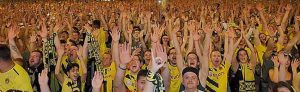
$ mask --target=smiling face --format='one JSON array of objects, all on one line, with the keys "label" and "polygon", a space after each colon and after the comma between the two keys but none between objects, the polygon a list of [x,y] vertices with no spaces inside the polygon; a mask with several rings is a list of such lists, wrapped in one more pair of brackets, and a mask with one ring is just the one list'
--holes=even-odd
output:
[{"label": "smiling face", "polygon": [[247,50],[241,50],[238,52],[238,56],[239,62],[244,63],[248,61],[248,55],[246,51]]},{"label": "smiling face", "polygon": [[78,81],[77,80],[79,76],[79,67],[75,66],[74,67],[70,69],[71,70],[67,72],[69,78],[74,81]]}]

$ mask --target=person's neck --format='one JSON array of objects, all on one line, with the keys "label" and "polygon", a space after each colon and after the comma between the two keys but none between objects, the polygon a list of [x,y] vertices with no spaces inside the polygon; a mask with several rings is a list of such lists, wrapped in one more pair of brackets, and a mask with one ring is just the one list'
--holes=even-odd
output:
[{"label": "person's neck", "polygon": [[197,92],[198,91],[197,88],[192,88],[188,89],[190,88],[185,88],[185,91],[183,92]]},{"label": "person's neck", "polygon": [[1,61],[0,64],[0,72],[3,73],[7,72],[8,71],[13,68],[15,64],[11,61]]}]

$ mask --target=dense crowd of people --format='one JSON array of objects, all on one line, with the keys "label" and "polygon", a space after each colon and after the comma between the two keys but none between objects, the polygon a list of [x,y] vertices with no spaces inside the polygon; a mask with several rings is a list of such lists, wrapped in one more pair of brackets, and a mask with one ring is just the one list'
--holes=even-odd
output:
[{"label": "dense crowd of people", "polygon": [[171,0],[115,1],[111,2],[95,1],[59,1],[37,1],[0,3],[0,78],[0,92],[99,92],[295,92],[300,91],[300,32],[299,28],[300,16],[300,5],[298,0],[263,0],[259,1],[247,0]]}]

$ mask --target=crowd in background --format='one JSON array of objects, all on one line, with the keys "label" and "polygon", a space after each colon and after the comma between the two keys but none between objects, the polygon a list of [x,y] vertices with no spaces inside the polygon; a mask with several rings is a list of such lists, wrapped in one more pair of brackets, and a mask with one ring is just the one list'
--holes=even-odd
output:
[{"label": "crowd in background", "polygon": [[81,92],[185,92],[281,92],[295,92],[300,91],[300,32],[299,28],[300,16],[300,9],[299,0],[263,0],[259,1],[248,0],[151,0],[113,1],[109,2],[97,1],[67,1],[44,1],[12,2],[0,3],[0,92],[68,92],[72,91]]}]

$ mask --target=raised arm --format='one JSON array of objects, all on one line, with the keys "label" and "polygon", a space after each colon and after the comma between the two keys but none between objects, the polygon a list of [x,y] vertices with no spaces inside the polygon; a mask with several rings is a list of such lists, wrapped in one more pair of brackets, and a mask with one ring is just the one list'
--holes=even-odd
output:
[{"label": "raised arm", "polygon": [[41,73],[39,73],[38,81],[40,86],[41,92],[51,92],[48,84],[48,79],[49,81],[48,74],[48,68],[45,68],[44,71],[43,69]]},{"label": "raised arm", "polygon": [[115,78],[114,84],[115,86],[115,90],[117,90],[123,92],[127,89],[126,88],[123,82],[124,76],[124,75],[126,68],[127,64],[131,61],[132,58],[130,52],[130,45],[126,44],[124,44],[121,46],[120,53],[123,56],[120,56],[120,62],[119,64],[117,63],[118,66],[117,71]]},{"label": "raised arm", "polygon": [[198,68],[200,68],[199,75],[199,79],[202,86],[205,87],[206,85],[206,81],[208,74],[208,68],[209,56],[209,52],[210,52],[208,48],[209,48],[211,44],[211,40],[212,30],[211,25],[207,25],[204,30],[205,34],[206,32],[204,43],[204,48],[206,49],[203,49],[203,53],[202,56],[203,54],[202,58],[200,58],[201,63],[201,67]]},{"label": "raised arm", "polygon": [[161,44],[157,43],[153,43],[153,47],[154,45],[155,47],[151,49],[152,56],[152,60],[151,65],[150,63],[148,70],[149,68],[149,71],[147,75],[147,80],[144,87],[144,92],[152,92],[156,91],[154,89],[155,85],[152,83],[156,83],[159,82],[156,78],[161,76],[157,74],[156,74],[158,70],[164,66],[165,62],[167,62],[167,55],[166,50],[164,50]]},{"label": "raised arm", "polygon": [[101,72],[97,71],[95,71],[94,76],[92,80],[92,88],[93,86],[92,92],[100,92],[100,89],[102,85],[103,81],[103,74],[102,76]]},{"label": "raised arm", "polygon": [[252,67],[253,71],[255,71],[255,69],[254,69],[256,65],[257,59],[257,55],[256,57],[257,54],[255,50],[253,45],[252,44],[249,40],[245,38],[245,34],[243,34],[243,36],[248,47],[250,49],[252,54],[251,55],[250,59],[250,63]]},{"label": "raised arm", "polygon": [[295,88],[296,91],[300,91],[299,86],[299,74],[297,72],[297,68],[299,67],[300,63],[298,59],[296,59],[291,62],[292,72],[293,77],[292,75],[293,78],[293,82],[292,80],[293,84],[292,82],[294,88]]},{"label": "raised arm", "polygon": [[16,60],[17,59],[23,59],[23,58],[16,44],[14,38],[15,40],[15,38],[19,33],[21,31],[17,30],[17,29],[15,25],[12,25],[12,26],[8,32],[8,36],[9,44],[11,55],[12,58],[15,59],[15,61],[16,63],[22,66],[23,66],[23,61],[21,60]]},{"label": "raised arm", "polygon": [[58,57],[55,69],[55,75],[61,85],[64,81],[64,78],[62,74],[60,73],[61,67],[61,61],[63,56],[65,52],[63,47],[59,46],[61,47],[57,48],[57,53]]},{"label": "raised arm", "polygon": [[184,67],[184,61],[181,50],[178,40],[176,34],[177,30],[178,32],[180,28],[179,24],[180,22],[178,18],[175,22],[174,27],[172,30],[172,32],[170,32],[171,36],[172,40],[173,38],[174,45],[176,52],[176,64],[180,71],[180,72],[184,69],[185,65]]},{"label": "raised arm", "polygon": [[271,70],[269,70],[269,78],[270,78],[272,82],[277,83],[279,82],[279,76],[278,78],[279,74],[279,68],[278,70],[279,66],[278,56],[274,56],[270,59],[273,61],[274,65],[273,69]]},{"label": "raised arm", "polygon": [[299,23],[296,18],[295,16],[294,22],[295,20],[295,25],[294,25],[296,33],[296,35],[290,40],[285,48],[285,51],[290,52],[290,51],[295,44],[299,41],[300,37]]}]

